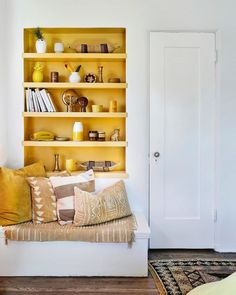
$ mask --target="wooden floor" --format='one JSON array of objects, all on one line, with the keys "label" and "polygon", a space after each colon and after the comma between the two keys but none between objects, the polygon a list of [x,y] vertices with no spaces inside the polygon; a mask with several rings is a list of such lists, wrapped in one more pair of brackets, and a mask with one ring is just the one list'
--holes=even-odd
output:
[{"label": "wooden floor", "polygon": [[[82,294],[93,294],[101,295],[99,294],[134,295],[144,295],[148,294],[153,295],[159,295],[151,276],[146,278],[96,278],[78,277],[74,278],[42,277],[20,277],[16,278],[12,277],[0,277],[0,294],[9,295],[25,294],[26,295],[39,295]],[[149,259],[165,259],[198,258],[231,258],[236,259],[236,253],[232,254],[222,254],[207,250],[152,250],[149,254]]]}]

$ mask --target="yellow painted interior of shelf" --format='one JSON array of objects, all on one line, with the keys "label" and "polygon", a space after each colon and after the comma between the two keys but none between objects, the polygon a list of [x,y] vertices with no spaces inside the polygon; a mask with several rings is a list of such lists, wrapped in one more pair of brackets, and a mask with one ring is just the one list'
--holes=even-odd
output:
[{"label": "yellow painted interior of shelf", "polygon": [[[76,52],[68,47],[70,46],[74,46],[78,44],[88,44],[93,45],[105,43],[110,44],[113,46],[121,46],[116,52],[125,53],[125,46],[126,48],[125,39],[125,28],[42,28],[43,35],[47,43],[47,52],[54,52],[53,48],[54,42],[63,42],[65,48],[65,52]],[[35,52],[35,39],[33,35],[33,28],[29,28],[24,30],[25,35],[24,42],[24,52]]]},{"label": "yellow painted interior of shelf", "polygon": [[[76,89],[74,90],[78,95],[79,97],[83,96],[87,97],[89,101],[88,104],[87,111],[90,112],[92,111],[92,105],[95,104],[103,105],[103,111],[106,112],[109,110],[109,104],[111,100],[116,100],[118,109],[116,110],[119,112],[125,112],[126,110],[126,106],[125,95],[126,91],[123,89],[106,89],[104,92],[104,89]],[[57,111],[61,111],[66,112],[66,105],[63,103],[61,98],[63,93],[66,89],[49,89],[48,91],[51,95]],[[75,111],[79,111],[78,105],[75,109]]]},{"label": "yellow painted interior of shelf", "polygon": [[39,118],[25,118],[25,140],[29,140],[31,135],[35,132],[42,131],[48,131],[52,132],[58,136],[68,136],[72,141],[73,126],[76,121],[82,122],[84,130],[84,140],[88,140],[88,134],[89,130],[105,131],[106,135],[106,140],[110,140],[110,137],[115,128],[120,128],[120,140],[125,142],[125,119],[121,118],[77,118],[79,119],[71,118]]},{"label": "yellow painted interior of shelf", "polygon": [[[52,62],[46,61],[48,62],[40,62],[43,68],[43,82],[50,82],[50,73],[55,71],[59,73],[59,82],[69,82],[69,77],[70,73],[65,67],[65,63],[69,63],[74,71],[78,65],[82,65],[79,73],[81,78],[81,82],[85,81],[84,80],[84,76],[89,73],[92,73],[96,75],[98,82],[98,66],[103,66],[103,80],[106,84],[109,78],[120,78],[121,82],[126,82],[125,71],[125,62],[121,61],[115,62],[109,62],[101,61],[103,62],[93,61],[83,61],[77,60],[79,61],[57,62],[59,61]],[[25,61],[25,69],[24,80],[27,82],[32,82],[32,74],[34,70],[35,62],[29,61]]]},{"label": "yellow painted interior of shelf", "polygon": [[[76,53],[68,47],[84,43],[91,45],[106,43],[115,47],[120,46],[114,53],[126,53],[126,34],[124,28],[41,28],[47,43],[47,53],[51,53],[53,57],[40,60],[40,54],[36,54],[36,59],[24,57],[24,82],[32,82],[32,74],[35,61],[41,61],[44,67],[44,82],[50,82],[50,74],[53,70],[59,72],[59,82],[68,82],[69,72],[64,66],[67,61],[63,58],[56,59],[54,54],[53,45],[56,42],[63,42],[66,53]],[[126,169],[125,165],[126,147],[34,147],[24,147],[24,156],[26,165],[39,160],[43,161],[48,171],[52,170],[54,165],[54,153],[60,154],[60,161],[61,169],[65,169],[65,159],[73,159],[80,162],[92,160],[99,161],[110,160],[121,164],[114,170],[124,172]],[[110,136],[115,128],[120,128],[121,141],[126,141],[126,117],[102,118],[79,118],[67,117],[66,113],[64,117],[24,117],[24,128],[25,132],[24,139],[29,140],[31,134],[38,131],[44,130],[53,132],[59,136],[67,136],[72,138],[72,131],[74,122],[79,121],[83,123],[84,129],[84,139],[88,141],[88,130],[106,131],[106,140],[109,140]],[[119,77],[124,84],[126,81],[126,56],[121,58],[117,54],[117,60],[114,55],[114,59],[108,60],[101,58],[102,53],[86,58],[75,58],[73,54],[67,62],[74,68],[80,64],[82,65],[80,74],[82,83],[86,73],[93,73],[98,77],[98,66],[103,65],[103,79],[106,84],[109,78]],[[90,102],[86,110],[90,112],[92,104],[103,104],[103,112],[109,111],[109,104],[111,100],[116,100],[118,105],[118,112],[126,112],[126,90],[117,88],[105,89],[100,88],[98,89],[89,88],[89,83],[86,88],[73,90],[80,96],[86,96]],[[35,53],[35,39],[33,35],[33,28],[24,29],[24,53]],[[66,112],[66,107],[61,100],[62,93],[66,90],[59,87],[54,89],[48,89],[58,112]],[[68,89],[73,89],[73,83],[68,83]],[[75,111],[79,111],[78,106]]]},{"label": "yellow painted interior of shelf", "polygon": [[59,147],[25,147],[25,165],[33,163],[40,159],[41,159],[46,167],[46,170],[49,171],[53,170],[54,164],[54,154],[58,153],[60,156],[60,165],[61,169],[65,169],[65,163],[66,159],[73,159],[76,161],[83,162],[91,160],[97,161],[101,161],[110,160],[121,164],[114,169],[117,171],[125,171],[125,148],[114,148],[116,147],[109,148],[103,147],[105,148],[99,147],[100,148],[92,147],[81,147],[77,148],[65,147],[67,148]]}]

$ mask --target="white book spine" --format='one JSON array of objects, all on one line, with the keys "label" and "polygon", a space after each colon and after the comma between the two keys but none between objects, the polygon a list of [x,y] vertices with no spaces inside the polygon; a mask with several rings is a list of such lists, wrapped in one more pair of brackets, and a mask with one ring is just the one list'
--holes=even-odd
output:
[{"label": "white book spine", "polygon": [[54,104],[52,100],[51,94],[48,92],[46,92],[47,95],[51,106],[52,112],[56,112],[56,109]]},{"label": "white book spine", "polygon": [[31,88],[30,90],[30,106],[31,112],[34,112],[35,111],[33,99],[33,92]]},{"label": "white book spine", "polygon": [[52,110],[50,106],[50,103],[45,89],[42,89],[41,91],[40,89],[40,93],[42,97],[48,112],[51,112]]},{"label": "white book spine", "polygon": [[26,111],[29,112],[30,112],[29,99],[29,89],[26,89]]},{"label": "white book spine", "polygon": [[37,111],[37,106],[36,99],[36,95],[34,91],[32,91],[33,98],[34,110],[36,113]]},{"label": "white book spine", "polygon": [[36,92],[39,103],[41,111],[42,112],[47,112],[46,105],[44,103],[43,97],[42,97],[40,92],[39,89],[35,89],[35,94]]}]

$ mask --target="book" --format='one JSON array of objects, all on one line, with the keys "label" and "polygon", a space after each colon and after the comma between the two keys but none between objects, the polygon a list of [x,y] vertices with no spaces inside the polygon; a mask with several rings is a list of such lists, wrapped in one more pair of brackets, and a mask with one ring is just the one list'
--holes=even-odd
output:
[{"label": "book", "polygon": [[46,92],[50,103],[52,108],[52,111],[55,112],[56,112],[56,109],[54,104],[52,100],[51,94],[48,92]]},{"label": "book", "polygon": [[46,112],[48,111],[44,102],[43,97],[42,97],[40,92],[39,89],[38,90],[36,87],[35,92],[37,96],[40,108],[41,113],[42,112]]},{"label": "book", "polygon": [[50,103],[49,99],[47,95],[47,93],[45,89],[43,89],[39,91],[41,95],[41,96],[43,99],[45,105],[48,112],[53,112],[53,110]]},{"label": "book", "polygon": [[29,89],[29,104],[30,112],[34,112],[34,107],[33,100],[32,89]]},{"label": "book", "polygon": [[35,112],[40,112],[40,109],[38,99],[36,94],[35,91],[32,91],[34,106]]},{"label": "book", "polygon": [[30,112],[30,104],[29,97],[30,93],[29,90],[31,89],[26,89],[26,111],[29,112]]}]

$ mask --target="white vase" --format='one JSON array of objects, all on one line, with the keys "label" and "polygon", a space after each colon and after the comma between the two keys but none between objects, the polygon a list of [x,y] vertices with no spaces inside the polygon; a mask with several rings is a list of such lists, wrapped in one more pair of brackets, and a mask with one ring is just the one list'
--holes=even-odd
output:
[{"label": "white vase", "polygon": [[44,53],[46,52],[46,48],[47,46],[46,41],[42,39],[38,39],[36,42],[36,52],[39,53]]},{"label": "white vase", "polygon": [[72,72],[69,77],[69,82],[74,83],[79,83],[81,79],[79,73],[77,72]]}]

